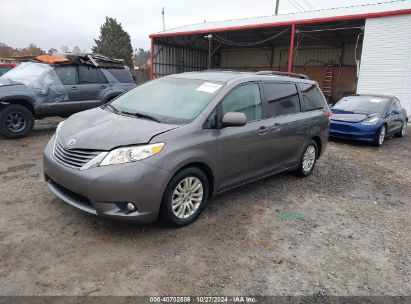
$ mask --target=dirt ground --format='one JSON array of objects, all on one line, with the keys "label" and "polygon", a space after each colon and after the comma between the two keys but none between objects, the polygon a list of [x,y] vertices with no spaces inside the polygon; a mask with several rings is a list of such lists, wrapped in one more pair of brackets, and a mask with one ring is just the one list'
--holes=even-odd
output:
[{"label": "dirt ground", "polygon": [[75,209],[56,198],[48,191],[42,177],[42,151],[55,129],[58,119],[50,119],[37,122],[35,131],[28,138],[17,140],[0,139],[0,295],[312,295],[320,292],[326,295],[411,295],[411,136],[390,139],[380,148],[344,142],[331,142],[312,175],[304,180],[287,173],[253,183],[222,195],[212,200],[199,220],[190,226],[179,229],[170,228],[160,223],[141,226],[99,219]]}]

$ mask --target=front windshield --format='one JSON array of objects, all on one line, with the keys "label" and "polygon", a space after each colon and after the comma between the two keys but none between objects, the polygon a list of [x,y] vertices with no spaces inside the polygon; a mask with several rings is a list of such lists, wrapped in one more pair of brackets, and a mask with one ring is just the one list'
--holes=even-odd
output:
[{"label": "front windshield", "polygon": [[0,77],[24,83],[32,83],[36,81],[45,73],[53,69],[47,64],[30,62],[26,62],[19,65],[13,69],[9,71]]},{"label": "front windshield", "polygon": [[374,113],[383,113],[385,109],[388,99],[379,97],[367,96],[348,96],[344,97],[333,106],[333,109],[351,112]]},{"label": "front windshield", "polygon": [[163,123],[178,124],[184,124],[189,122],[196,118],[199,114],[221,89],[224,83],[216,82],[210,82],[199,80],[165,77],[147,83],[134,89],[114,100],[111,104],[116,110],[129,113],[148,115]]}]

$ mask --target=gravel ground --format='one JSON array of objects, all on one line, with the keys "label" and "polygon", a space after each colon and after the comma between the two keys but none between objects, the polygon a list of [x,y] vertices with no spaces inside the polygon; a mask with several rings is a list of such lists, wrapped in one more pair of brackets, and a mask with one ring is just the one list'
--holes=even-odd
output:
[{"label": "gravel ground", "polygon": [[36,123],[36,129],[28,138],[17,140],[0,139],[0,295],[309,295],[319,293],[329,295],[411,295],[411,148],[411,136],[390,139],[380,148],[344,142],[330,142],[325,154],[319,161],[313,174],[304,180],[287,173],[253,183],[222,195],[211,201],[200,219],[189,227],[174,229],[159,223],[144,226],[132,225],[101,219],[88,215],[61,202],[48,191],[42,177],[42,151],[55,129],[58,119],[48,119]]}]

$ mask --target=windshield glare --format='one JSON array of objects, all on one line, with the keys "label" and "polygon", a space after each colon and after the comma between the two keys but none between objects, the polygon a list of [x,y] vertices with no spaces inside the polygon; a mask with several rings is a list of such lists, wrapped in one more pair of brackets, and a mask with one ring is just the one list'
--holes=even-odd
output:
[{"label": "windshield glare", "polygon": [[184,124],[189,122],[196,118],[199,114],[223,87],[223,83],[215,82],[208,82],[201,80],[184,79],[165,77],[149,82],[134,89],[114,100],[111,105],[120,111],[150,115],[164,123],[177,124]]},{"label": "windshield glare", "polygon": [[355,112],[374,113],[383,113],[385,109],[388,99],[386,98],[367,96],[348,96],[344,97],[333,106],[333,109],[345,111]]},{"label": "windshield glare", "polygon": [[45,73],[53,69],[48,64],[28,62],[24,62],[26,63],[22,63],[6,73],[0,77],[4,78],[25,83],[33,82],[37,80]]}]

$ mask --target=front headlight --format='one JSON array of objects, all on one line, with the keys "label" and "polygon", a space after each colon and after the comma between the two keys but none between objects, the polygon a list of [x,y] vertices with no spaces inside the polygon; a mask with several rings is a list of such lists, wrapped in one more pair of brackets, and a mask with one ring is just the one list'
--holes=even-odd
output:
[{"label": "front headlight", "polygon": [[380,119],[380,117],[376,116],[378,117],[373,117],[366,120],[362,122],[361,123],[361,124],[366,125],[375,125]]},{"label": "front headlight", "polygon": [[165,144],[163,143],[158,143],[154,144],[140,146],[135,146],[118,148],[109,152],[107,156],[103,160],[100,164],[100,166],[104,166],[111,165],[127,163],[142,160],[155,155],[159,153],[163,148]]}]

